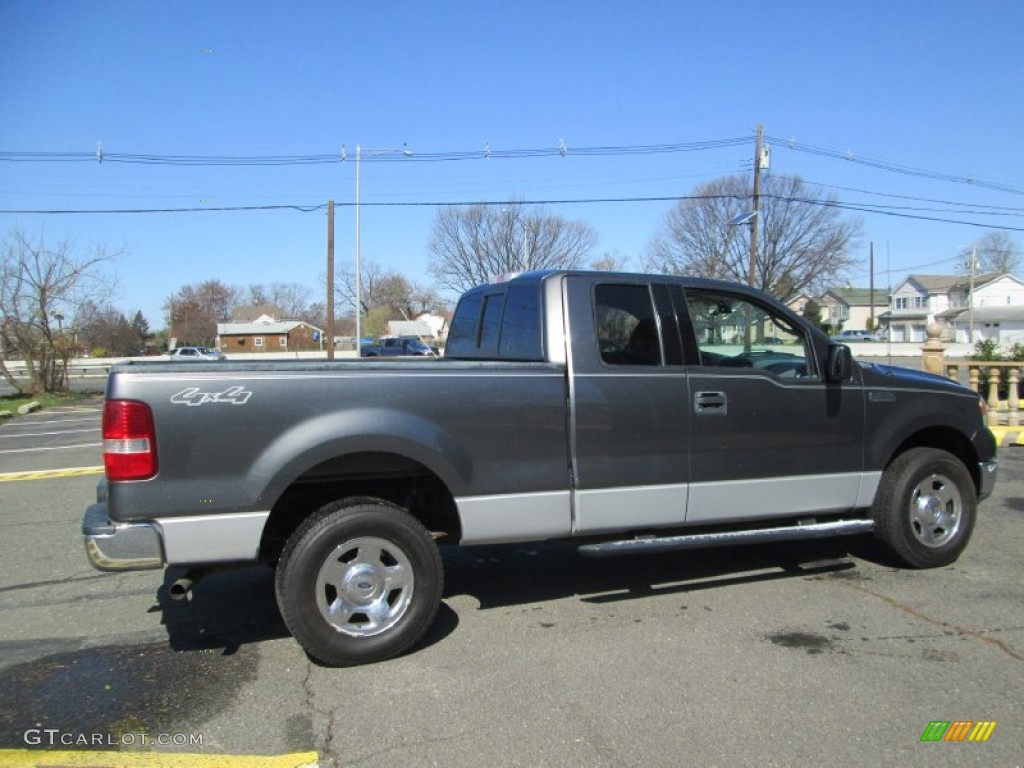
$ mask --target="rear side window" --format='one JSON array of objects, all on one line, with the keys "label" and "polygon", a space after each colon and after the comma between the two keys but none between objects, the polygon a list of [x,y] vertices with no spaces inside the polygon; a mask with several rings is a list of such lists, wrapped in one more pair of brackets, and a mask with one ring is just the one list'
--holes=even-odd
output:
[{"label": "rear side window", "polygon": [[463,296],[458,305],[451,325],[446,345],[445,357],[471,357],[476,352],[477,344],[477,336],[476,332],[480,317],[480,311],[483,298],[482,294],[476,293]]},{"label": "rear side window", "polygon": [[528,361],[540,361],[544,359],[542,344],[540,305],[538,292],[533,286],[511,286],[507,293],[501,330],[499,354],[502,359]]},{"label": "rear side window", "polygon": [[513,286],[491,293],[479,292],[464,296],[457,307],[446,347],[445,356],[449,358],[476,359],[496,359],[522,361],[543,361],[543,354],[539,298],[537,287],[533,285]]}]

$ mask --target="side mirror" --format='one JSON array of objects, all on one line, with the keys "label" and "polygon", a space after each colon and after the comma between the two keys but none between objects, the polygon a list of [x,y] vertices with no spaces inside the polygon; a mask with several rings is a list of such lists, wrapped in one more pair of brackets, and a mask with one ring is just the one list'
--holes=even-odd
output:
[{"label": "side mirror", "polygon": [[826,377],[829,382],[837,382],[849,380],[851,378],[853,370],[853,358],[849,347],[841,344],[830,344],[828,352]]}]

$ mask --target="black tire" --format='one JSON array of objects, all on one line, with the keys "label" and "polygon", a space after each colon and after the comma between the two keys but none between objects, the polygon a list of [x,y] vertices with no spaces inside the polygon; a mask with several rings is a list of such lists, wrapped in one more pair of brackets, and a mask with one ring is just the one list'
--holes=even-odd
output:
[{"label": "black tire", "polygon": [[895,459],[885,471],[872,510],[876,536],[902,564],[915,568],[941,567],[955,562],[967,546],[974,527],[977,509],[977,492],[970,474],[959,459],[946,451],[922,447],[909,450]]},{"label": "black tire", "polygon": [[432,624],[438,608],[443,588],[443,566],[437,546],[428,531],[404,509],[378,499],[357,498],[333,502],[323,507],[297,528],[284,547],[276,573],[276,590],[279,609],[288,628],[310,657],[327,666],[349,666],[379,661],[399,655],[415,644]]}]

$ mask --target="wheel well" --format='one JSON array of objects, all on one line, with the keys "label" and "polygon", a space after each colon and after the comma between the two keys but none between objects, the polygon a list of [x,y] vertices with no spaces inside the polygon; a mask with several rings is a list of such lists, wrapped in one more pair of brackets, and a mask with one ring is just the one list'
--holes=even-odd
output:
[{"label": "wheel well", "polygon": [[383,453],[361,453],[337,457],[315,466],[296,479],[285,491],[273,506],[263,532],[259,557],[266,562],[276,562],[287,540],[298,526],[320,507],[334,500],[353,497],[371,497],[391,502],[407,510],[438,538],[460,540],[461,528],[454,498],[442,480],[422,464],[403,456]]},{"label": "wheel well", "polygon": [[917,447],[929,447],[943,450],[957,457],[964,465],[973,480],[976,489],[980,490],[981,479],[977,453],[969,439],[960,432],[952,428],[937,426],[919,431],[903,442],[892,455],[889,460],[889,464],[908,450]]}]

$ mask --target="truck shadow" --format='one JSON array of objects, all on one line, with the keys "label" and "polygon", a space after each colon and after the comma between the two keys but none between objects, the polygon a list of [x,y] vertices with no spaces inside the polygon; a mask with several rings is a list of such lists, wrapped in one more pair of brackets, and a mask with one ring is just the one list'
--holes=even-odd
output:
[{"label": "truck shadow", "polygon": [[[444,598],[465,595],[475,598],[482,610],[576,597],[586,602],[600,604],[782,579],[800,578],[855,569],[850,553],[863,556],[854,540],[825,540],[811,543],[765,545],[596,559],[579,555],[573,542],[553,542],[465,548],[442,546],[446,575]],[[170,598],[170,586],[185,573],[181,568],[167,569],[153,611],[161,611],[172,651],[215,651],[231,656],[243,645],[290,637],[276,604],[273,571],[264,565],[208,573],[195,584],[188,600],[176,601]],[[417,648],[433,645],[454,632],[460,623],[457,612],[442,602],[436,621]]]},{"label": "truck shadow", "polygon": [[475,597],[482,609],[561,599],[576,596],[586,602],[606,603],[640,599],[657,594],[682,593],[741,584],[811,576],[854,569],[856,565],[849,557],[857,544],[851,541],[824,540],[819,542],[773,544],[599,558],[584,557],[576,551],[576,543],[554,542],[467,548],[452,547],[443,551],[446,568],[446,597],[463,594]]}]

